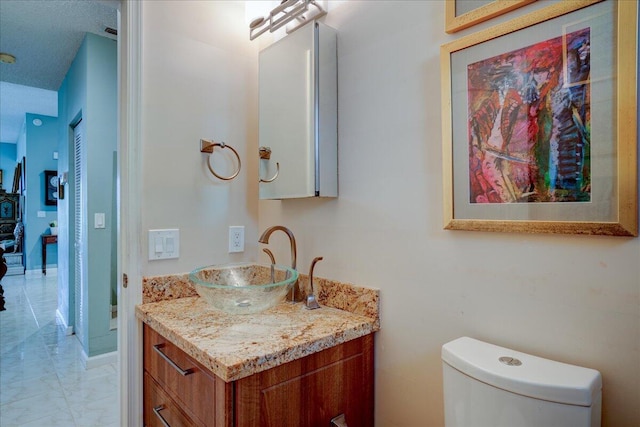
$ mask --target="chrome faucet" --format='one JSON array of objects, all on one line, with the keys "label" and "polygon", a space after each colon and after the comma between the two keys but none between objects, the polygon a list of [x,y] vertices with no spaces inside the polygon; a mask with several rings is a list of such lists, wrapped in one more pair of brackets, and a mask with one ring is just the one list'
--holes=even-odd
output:
[{"label": "chrome faucet", "polygon": [[[276,225],[268,228],[263,232],[258,241],[260,243],[268,244],[270,236],[273,232],[278,230],[282,231],[287,234],[290,242],[291,258],[291,265],[292,269],[296,270],[297,249],[296,242],[295,238],[291,230],[283,226]],[[291,298],[291,302],[297,302],[301,301],[300,293],[298,287],[298,281],[296,280],[290,292]]]}]

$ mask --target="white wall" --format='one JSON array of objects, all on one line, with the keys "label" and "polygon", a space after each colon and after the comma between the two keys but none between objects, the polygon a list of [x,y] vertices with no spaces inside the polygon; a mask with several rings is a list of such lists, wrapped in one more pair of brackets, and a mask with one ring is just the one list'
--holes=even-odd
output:
[{"label": "white wall", "polygon": [[[382,327],[376,338],[376,424],[380,426],[442,426],[443,421],[440,350],[444,342],[466,335],[541,356],[598,369],[604,374],[604,427],[640,425],[640,239],[509,234],[446,231],[442,229],[442,196],[440,73],[439,46],[455,37],[444,34],[444,1],[348,1],[330,11],[324,22],[338,30],[339,82],[339,198],[335,200],[260,201],[259,229],[278,223],[292,228],[298,240],[298,266],[304,273],[315,256],[324,256],[324,261],[316,267],[316,275],[381,289]],[[277,258],[288,257],[285,241]]]},{"label": "white wall", "polygon": [[[244,21],[244,2],[148,1],[143,4],[142,108],[143,186],[141,198],[143,259],[147,259],[147,229],[176,228],[180,229],[180,258],[176,260],[148,261],[141,266],[142,275],[151,275],[188,272],[197,266],[256,258],[257,244],[257,45],[249,43],[248,30]],[[234,147],[242,158],[242,171],[236,179],[226,182],[213,177],[207,169],[205,154],[200,153],[200,138],[223,141]],[[246,237],[245,252],[241,254],[227,254],[229,225],[244,225]],[[214,160],[218,174],[230,175],[233,158],[223,158],[231,152],[227,149],[216,154]]]}]

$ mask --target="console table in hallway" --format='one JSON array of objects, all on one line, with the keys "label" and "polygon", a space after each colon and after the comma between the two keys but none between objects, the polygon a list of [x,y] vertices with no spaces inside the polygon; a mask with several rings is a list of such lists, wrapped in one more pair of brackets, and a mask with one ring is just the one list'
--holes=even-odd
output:
[{"label": "console table in hallway", "polygon": [[41,236],[42,246],[42,271],[43,275],[46,275],[46,246],[49,244],[57,244],[57,235],[46,234],[42,234]]}]

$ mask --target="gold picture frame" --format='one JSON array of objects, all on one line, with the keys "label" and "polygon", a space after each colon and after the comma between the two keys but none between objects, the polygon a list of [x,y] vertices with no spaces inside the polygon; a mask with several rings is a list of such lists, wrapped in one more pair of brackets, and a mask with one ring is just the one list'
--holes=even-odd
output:
[{"label": "gold picture frame", "polygon": [[[441,47],[443,161],[444,228],[451,230],[628,236],[638,236],[637,101],[637,27],[638,1],[583,0],[559,2],[508,22],[445,44]],[[474,173],[479,170],[483,175],[485,165],[493,166],[522,160],[507,160],[515,154],[503,153],[499,164],[495,155],[492,162],[483,160],[475,163],[476,148],[490,139],[476,136],[489,135],[487,128],[473,127],[476,120],[485,116],[473,116],[472,111],[488,114],[472,102],[477,93],[472,91],[470,76],[474,66],[496,58],[521,58],[525,49],[538,46],[536,38],[543,43],[554,42],[553,33],[562,33],[562,62],[566,76],[574,70],[568,68],[566,34],[578,27],[589,28],[589,46],[596,59],[589,59],[589,107],[588,142],[590,152],[588,199],[555,199],[556,187],[549,187],[552,198],[547,200],[514,199],[516,203],[492,202],[477,196],[473,191],[478,180]],[[579,116],[571,115],[573,121],[580,125]],[[556,148],[554,156],[561,156],[563,152]],[[492,133],[496,129],[495,113]],[[488,74],[482,82],[494,77]],[[558,131],[559,138],[565,134]]]},{"label": "gold picture frame", "polygon": [[457,15],[457,0],[446,0],[445,13],[445,31],[448,33],[454,33],[508,12],[534,2],[535,0],[496,0],[488,2],[476,8]]}]

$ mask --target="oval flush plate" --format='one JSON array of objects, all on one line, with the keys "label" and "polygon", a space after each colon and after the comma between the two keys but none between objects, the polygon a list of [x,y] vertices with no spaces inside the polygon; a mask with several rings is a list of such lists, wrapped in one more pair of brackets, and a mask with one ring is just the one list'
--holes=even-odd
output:
[{"label": "oval flush plate", "polygon": [[511,357],[505,356],[499,358],[500,362],[509,366],[520,366],[523,364],[522,363],[519,359]]}]

